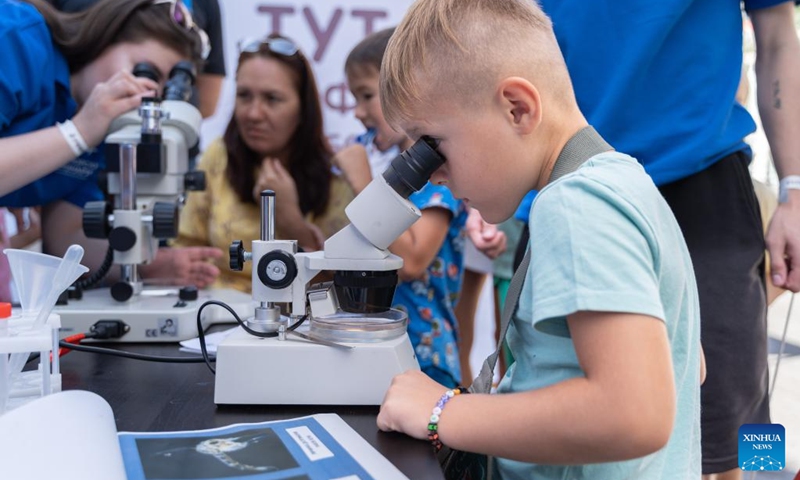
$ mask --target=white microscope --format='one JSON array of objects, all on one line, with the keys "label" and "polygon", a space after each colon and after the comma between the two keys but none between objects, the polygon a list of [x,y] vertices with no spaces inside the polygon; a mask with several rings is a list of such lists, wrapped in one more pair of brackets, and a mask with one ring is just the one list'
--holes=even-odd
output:
[{"label": "white microscope", "polygon": [[[103,341],[142,342],[177,342],[197,336],[197,315],[199,304],[210,298],[222,299],[242,311],[250,310],[253,303],[247,294],[230,290],[199,291],[193,285],[182,288],[145,288],[138,274],[138,265],[150,263],[156,256],[160,240],[177,237],[180,210],[187,192],[206,189],[204,172],[189,170],[189,149],[197,144],[202,116],[188,101],[195,78],[194,67],[190,62],[180,62],[170,71],[163,98],[144,98],[138,111],[131,111],[115,119],[112,123],[105,141],[108,178],[108,193],[114,196],[114,206],[104,200],[85,204],[83,215],[83,228],[87,237],[109,239],[109,253],[99,276],[103,276],[112,263],[120,266],[120,278],[112,287],[84,291],[79,297],[53,310],[61,315],[63,335],[95,331],[100,323],[117,334]],[[157,81],[158,76],[147,63],[135,65],[134,75],[148,77]],[[205,327],[219,319],[208,316],[215,312],[209,311],[202,320]]]},{"label": "white microscope", "polygon": [[[420,369],[406,331],[407,318],[404,313],[390,308],[403,259],[387,251],[388,246],[421,216],[421,212],[406,198],[422,187],[445,160],[436,151],[432,140],[425,137],[394,159],[383,175],[373,180],[344,210],[352,223],[325,242],[323,251],[309,253],[298,252],[296,240],[274,240],[274,192],[262,192],[261,239],[252,241],[252,252],[244,252],[241,241],[231,244],[231,267],[240,270],[244,261],[252,261],[254,266],[252,275],[253,299],[259,303],[254,315],[218,346],[216,359],[215,404],[280,404],[379,405],[394,376],[409,369]],[[333,281],[309,286],[309,282],[321,271],[334,271]],[[285,316],[278,304],[285,304]]]}]

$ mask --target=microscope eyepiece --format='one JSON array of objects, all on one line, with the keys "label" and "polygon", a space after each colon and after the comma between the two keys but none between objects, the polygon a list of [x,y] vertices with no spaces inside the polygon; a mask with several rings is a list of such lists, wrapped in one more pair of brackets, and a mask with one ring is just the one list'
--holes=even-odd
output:
[{"label": "microscope eyepiece", "polygon": [[409,148],[393,159],[390,165],[383,174],[384,179],[397,193],[406,198],[423,187],[427,182],[432,174],[445,162],[445,158],[436,151],[436,142],[429,137],[423,136]]},{"label": "microscope eyepiece", "polygon": [[133,76],[147,78],[157,83],[158,83],[160,79],[158,71],[152,63],[146,62],[140,62],[135,65],[133,69]]},{"label": "microscope eyepiece", "polygon": [[[195,83],[196,73],[194,65],[188,61],[179,61],[171,70],[163,92],[163,99],[168,100],[189,101],[192,94],[192,87]],[[134,76],[150,79],[158,83],[161,79],[158,71],[152,63],[146,62],[140,62],[135,65],[133,71]]]},{"label": "microscope eyepiece", "polygon": [[166,84],[164,92],[164,99],[168,100],[189,101],[192,94],[192,87],[195,82],[196,74],[194,65],[190,62],[186,61],[180,61],[170,70],[169,78]]}]

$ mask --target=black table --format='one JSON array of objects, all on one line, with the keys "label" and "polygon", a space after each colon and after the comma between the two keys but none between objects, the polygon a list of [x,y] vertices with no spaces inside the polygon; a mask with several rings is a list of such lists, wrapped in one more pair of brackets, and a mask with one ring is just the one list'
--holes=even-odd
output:
[{"label": "black table", "polygon": [[[215,405],[213,401],[214,377],[204,364],[155,363],[84,352],[72,352],[61,358],[62,390],[77,389],[91,391],[100,395],[109,403],[114,413],[118,431],[149,432],[204,429],[225,426],[236,423],[247,423],[286,419],[318,413],[336,413],[409,478],[440,480],[443,476],[429,443],[412,439],[404,435],[379,431],[376,426],[377,407],[328,406],[249,406]],[[163,356],[181,356],[176,345],[160,344],[111,345],[124,350]]]}]

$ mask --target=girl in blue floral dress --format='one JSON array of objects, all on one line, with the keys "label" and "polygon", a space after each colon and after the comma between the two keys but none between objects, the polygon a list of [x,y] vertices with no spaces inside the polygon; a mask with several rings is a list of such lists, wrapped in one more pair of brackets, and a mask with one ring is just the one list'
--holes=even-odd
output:
[{"label": "girl in blue floral dress", "polygon": [[[452,387],[458,386],[461,378],[461,370],[459,362],[457,322],[453,309],[459,294],[462,279],[465,226],[468,213],[464,203],[456,199],[447,187],[428,183],[423,189],[410,196],[409,200],[422,211],[422,217],[397,239],[388,249],[404,259],[404,264],[399,273],[401,281],[396,290],[393,307],[407,312],[409,320],[408,332],[422,371],[441,384]],[[352,50],[348,57],[345,67],[349,88],[356,99],[355,115],[367,129],[368,133],[361,137],[374,169],[376,158],[392,158],[412,145],[412,140],[388,127],[381,110],[378,83],[380,65],[385,48],[393,29],[386,29],[368,36]]]}]

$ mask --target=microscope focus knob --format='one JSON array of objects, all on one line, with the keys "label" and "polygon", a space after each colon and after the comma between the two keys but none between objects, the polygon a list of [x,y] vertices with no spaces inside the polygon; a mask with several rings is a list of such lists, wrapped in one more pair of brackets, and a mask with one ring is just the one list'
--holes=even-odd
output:
[{"label": "microscope focus knob", "polygon": [[121,252],[126,252],[135,246],[137,239],[136,233],[128,227],[120,226],[113,229],[108,236],[109,243],[114,250]]},{"label": "microscope focus knob", "polygon": [[206,179],[205,172],[196,170],[195,171],[187,172],[184,177],[184,189],[187,191],[204,191],[206,188]]},{"label": "microscope focus knob", "polygon": [[183,287],[179,291],[179,299],[183,301],[193,301],[197,300],[199,295],[198,288],[193,285]]},{"label": "microscope focus knob", "polygon": [[111,286],[110,291],[112,298],[118,302],[123,302],[127,301],[134,296],[134,290],[133,286],[129,283],[125,282],[118,282]]},{"label": "microscope focus knob", "polygon": [[164,202],[156,202],[153,209],[153,237],[160,239],[166,239],[178,237],[178,220],[179,216],[177,204]]},{"label": "microscope focus knob", "polygon": [[242,271],[244,266],[245,258],[245,252],[242,240],[238,240],[232,242],[229,248],[230,262],[229,264],[232,271]]},{"label": "microscope focus knob", "polygon": [[108,238],[110,231],[110,225],[108,219],[111,214],[111,205],[104,201],[92,201],[85,204],[82,217],[83,229],[86,236],[90,238],[99,238],[103,239]]},{"label": "microscope focus knob", "polygon": [[298,272],[294,257],[289,253],[282,250],[273,250],[261,257],[258,263],[257,272],[259,278],[263,284],[270,288],[277,289],[282,289],[290,286],[296,277]]}]

